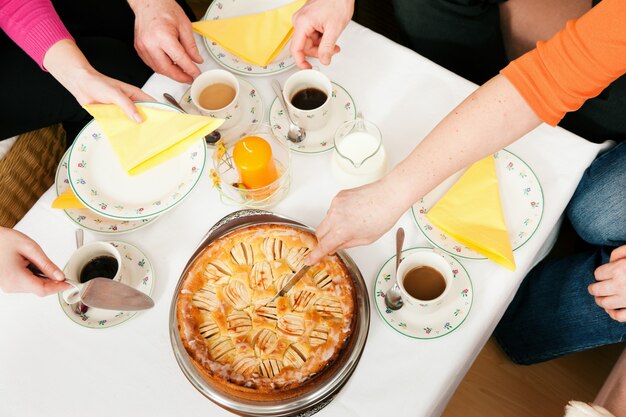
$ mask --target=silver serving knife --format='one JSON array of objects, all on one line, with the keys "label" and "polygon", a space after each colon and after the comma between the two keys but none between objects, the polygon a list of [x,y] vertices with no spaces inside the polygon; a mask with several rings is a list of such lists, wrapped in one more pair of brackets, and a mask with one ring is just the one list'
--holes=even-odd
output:
[{"label": "silver serving knife", "polygon": [[127,285],[107,278],[94,278],[83,284],[79,292],[80,300],[82,303],[90,307],[110,310],[123,311],[136,311],[148,309],[154,307],[154,302],[152,298],[138,290]]},{"label": "silver serving knife", "polygon": [[271,300],[266,303],[266,305],[271,303],[278,298],[283,296],[289,292],[298,281],[304,276],[311,266],[309,265],[304,265],[298,270],[276,294]]},{"label": "silver serving knife", "polygon": [[[85,283],[81,283],[68,279],[64,281],[75,288],[67,300],[64,293],[64,300],[69,304],[73,304],[79,301],[89,307],[111,310],[124,311],[136,311],[148,309],[154,307],[154,302],[151,297],[134,288],[120,282],[114,281],[108,278],[94,278]],[[41,278],[49,279],[33,264],[29,264],[27,267],[33,274]]]}]

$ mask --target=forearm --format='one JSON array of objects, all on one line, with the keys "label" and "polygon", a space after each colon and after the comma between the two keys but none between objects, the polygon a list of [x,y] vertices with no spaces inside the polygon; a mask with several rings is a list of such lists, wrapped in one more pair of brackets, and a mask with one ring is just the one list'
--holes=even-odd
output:
[{"label": "forearm", "polygon": [[96,72],[75,43],[70,40],[61,40],[50,47],[43,59],[43,63],[47,70],[71,93],[76,96],[76,92],[79,87],[77,84],[86,74]]},{"label": "forearm", "polygon": [[513,142],[539,125],[541,121],[507,79],[499,74],[474,92],[442,120],[412,152],[383,179],[398,198],[397,202],[404,211],[452,174]]}]

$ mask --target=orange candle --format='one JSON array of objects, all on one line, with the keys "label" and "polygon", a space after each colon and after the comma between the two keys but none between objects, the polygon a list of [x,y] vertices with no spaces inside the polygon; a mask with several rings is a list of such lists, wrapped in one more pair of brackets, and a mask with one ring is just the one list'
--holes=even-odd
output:
[{"label": "orange candle", "polygon": [[272,151],[271,147],[267,141],[257,136],[249,136],[238,141],[234,148],[233,155],[233,159],[241,178],[241,182],[249,189],[257,189],[268,185],[274,182],[278,177],[278,173],[272,155]]}]

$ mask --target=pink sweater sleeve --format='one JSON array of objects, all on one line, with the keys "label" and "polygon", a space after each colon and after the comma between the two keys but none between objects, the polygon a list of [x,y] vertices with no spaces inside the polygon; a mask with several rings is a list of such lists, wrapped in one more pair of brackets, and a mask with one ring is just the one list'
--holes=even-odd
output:
[{"label": "pink sweater sleeve", "polygon": [[49,48],[57,42],[64,39],[73,39],[61,21],[50,0],[0,0],[0,28],[43,69],[43,59]]}]

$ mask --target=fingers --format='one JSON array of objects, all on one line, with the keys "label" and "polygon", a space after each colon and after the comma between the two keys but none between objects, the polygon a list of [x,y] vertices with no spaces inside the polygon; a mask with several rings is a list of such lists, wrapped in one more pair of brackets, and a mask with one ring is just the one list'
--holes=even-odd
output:
[{"label": "fingers", "polygon": [[193,81],[192,77],[184,72],[181,68],[177,66],[163,50],[159,50],[153,54],[154,60],[153,59],[154,64],[153,69],[158,73],[166,76],[177,81],[184,83],[190,83]]},{"label": "fingers", "polygon": [[[22,256],[33,264],[47,277],[53,280],[59,281],[63,281],[65,277],[64,273],[49,259],[38,244],[34,241],[30,239],[26,239],[19,248],[19,252]],[[34,277],[34,275],[25,272],[25,274]],[[24,271],[28,271],[25,268]]]},{"label": "fingers", "polygon": [[333,253],[344,243],[341,238],[339,234],[328,234],[325,238],[319,240],[318,244],[310,253],[305,261],[306,265],[314,265],[321,261],[328,253]]},{"label": "fingers", "polygon": [[9,293],[31,293],[43,297],[49,295],[54,294],[69,288],[69,284],[51,279],[39,278],[33,275],[26,268],[13,274],[11,279],[12,283],[6,288],[3,289]]},{"label": "fingers", "polygon": [[135,105],[133,101],[120,89],[112,98],[111,102],[121,108],[126,115],[132,120],[138,123],[142,123],[143,119]]},{"label": "fingers", "polygon": [[626,322],[626,309],[622,309],[620,310],[611,310],[607,311],[607,312],[611,318],[617,321],[622,323]]},{"label": "fingers", "polygon": [[594,297],[596,304],[601,307],[607,310],[614,309],[626,308],[626,301],[621,297],[614,295],[609,296],[601,297]]},{"label": "fingers", "polygon": [[310,69],[313,67],[306,61],[305,48],[306,44],[310,34],[301,26],[295,26],[294,32],[290,49],[291,53],[295,60],[297,66],[302,69]]},{"label": "fingers", "polygon": [[613,262],[623,258],[626,258],[626,245],[623,245],[613,250],[610,256],[610,262]]},{"label": "fingers", "polygon": [[190,82],[201,73],[196,64],[194,63],[184,47],[176,40],[174,40],[166,46],[165,52],[173,62],[175,66],[181,70],[187,75],[191,78]]},{"label": "fingers", "polygon": [[154,98],[142,90],[134,86],[127,84],[123,84],[122,88],[126,96],[128,96],[133,102],[142,101],[156,101]]},{"label": "fingers", "polygon": [[[193,32],[190,24],[179,26],[180,40],[183,47],[187,53],[195,63],[200,64],[204,61],[199,51]],[[199,74],[190,74],[195,78]]]},{"label": "fingers", "polygon": [[616,289],[614,284],[614,280],[608,280],[604,281],[598,282],[592,284],[588,286],[588,292],[592,295],[596,297],[604,297],[616,294]]},{"label": "fingers", "polygon": [[319,44],[319,56],[320,62],[324,65],[330,65],[331,59],[335,52],[335,45],[338,38],[341,32],[339,28],[335,26],[330,25],[326,27],[322,37]]}]

